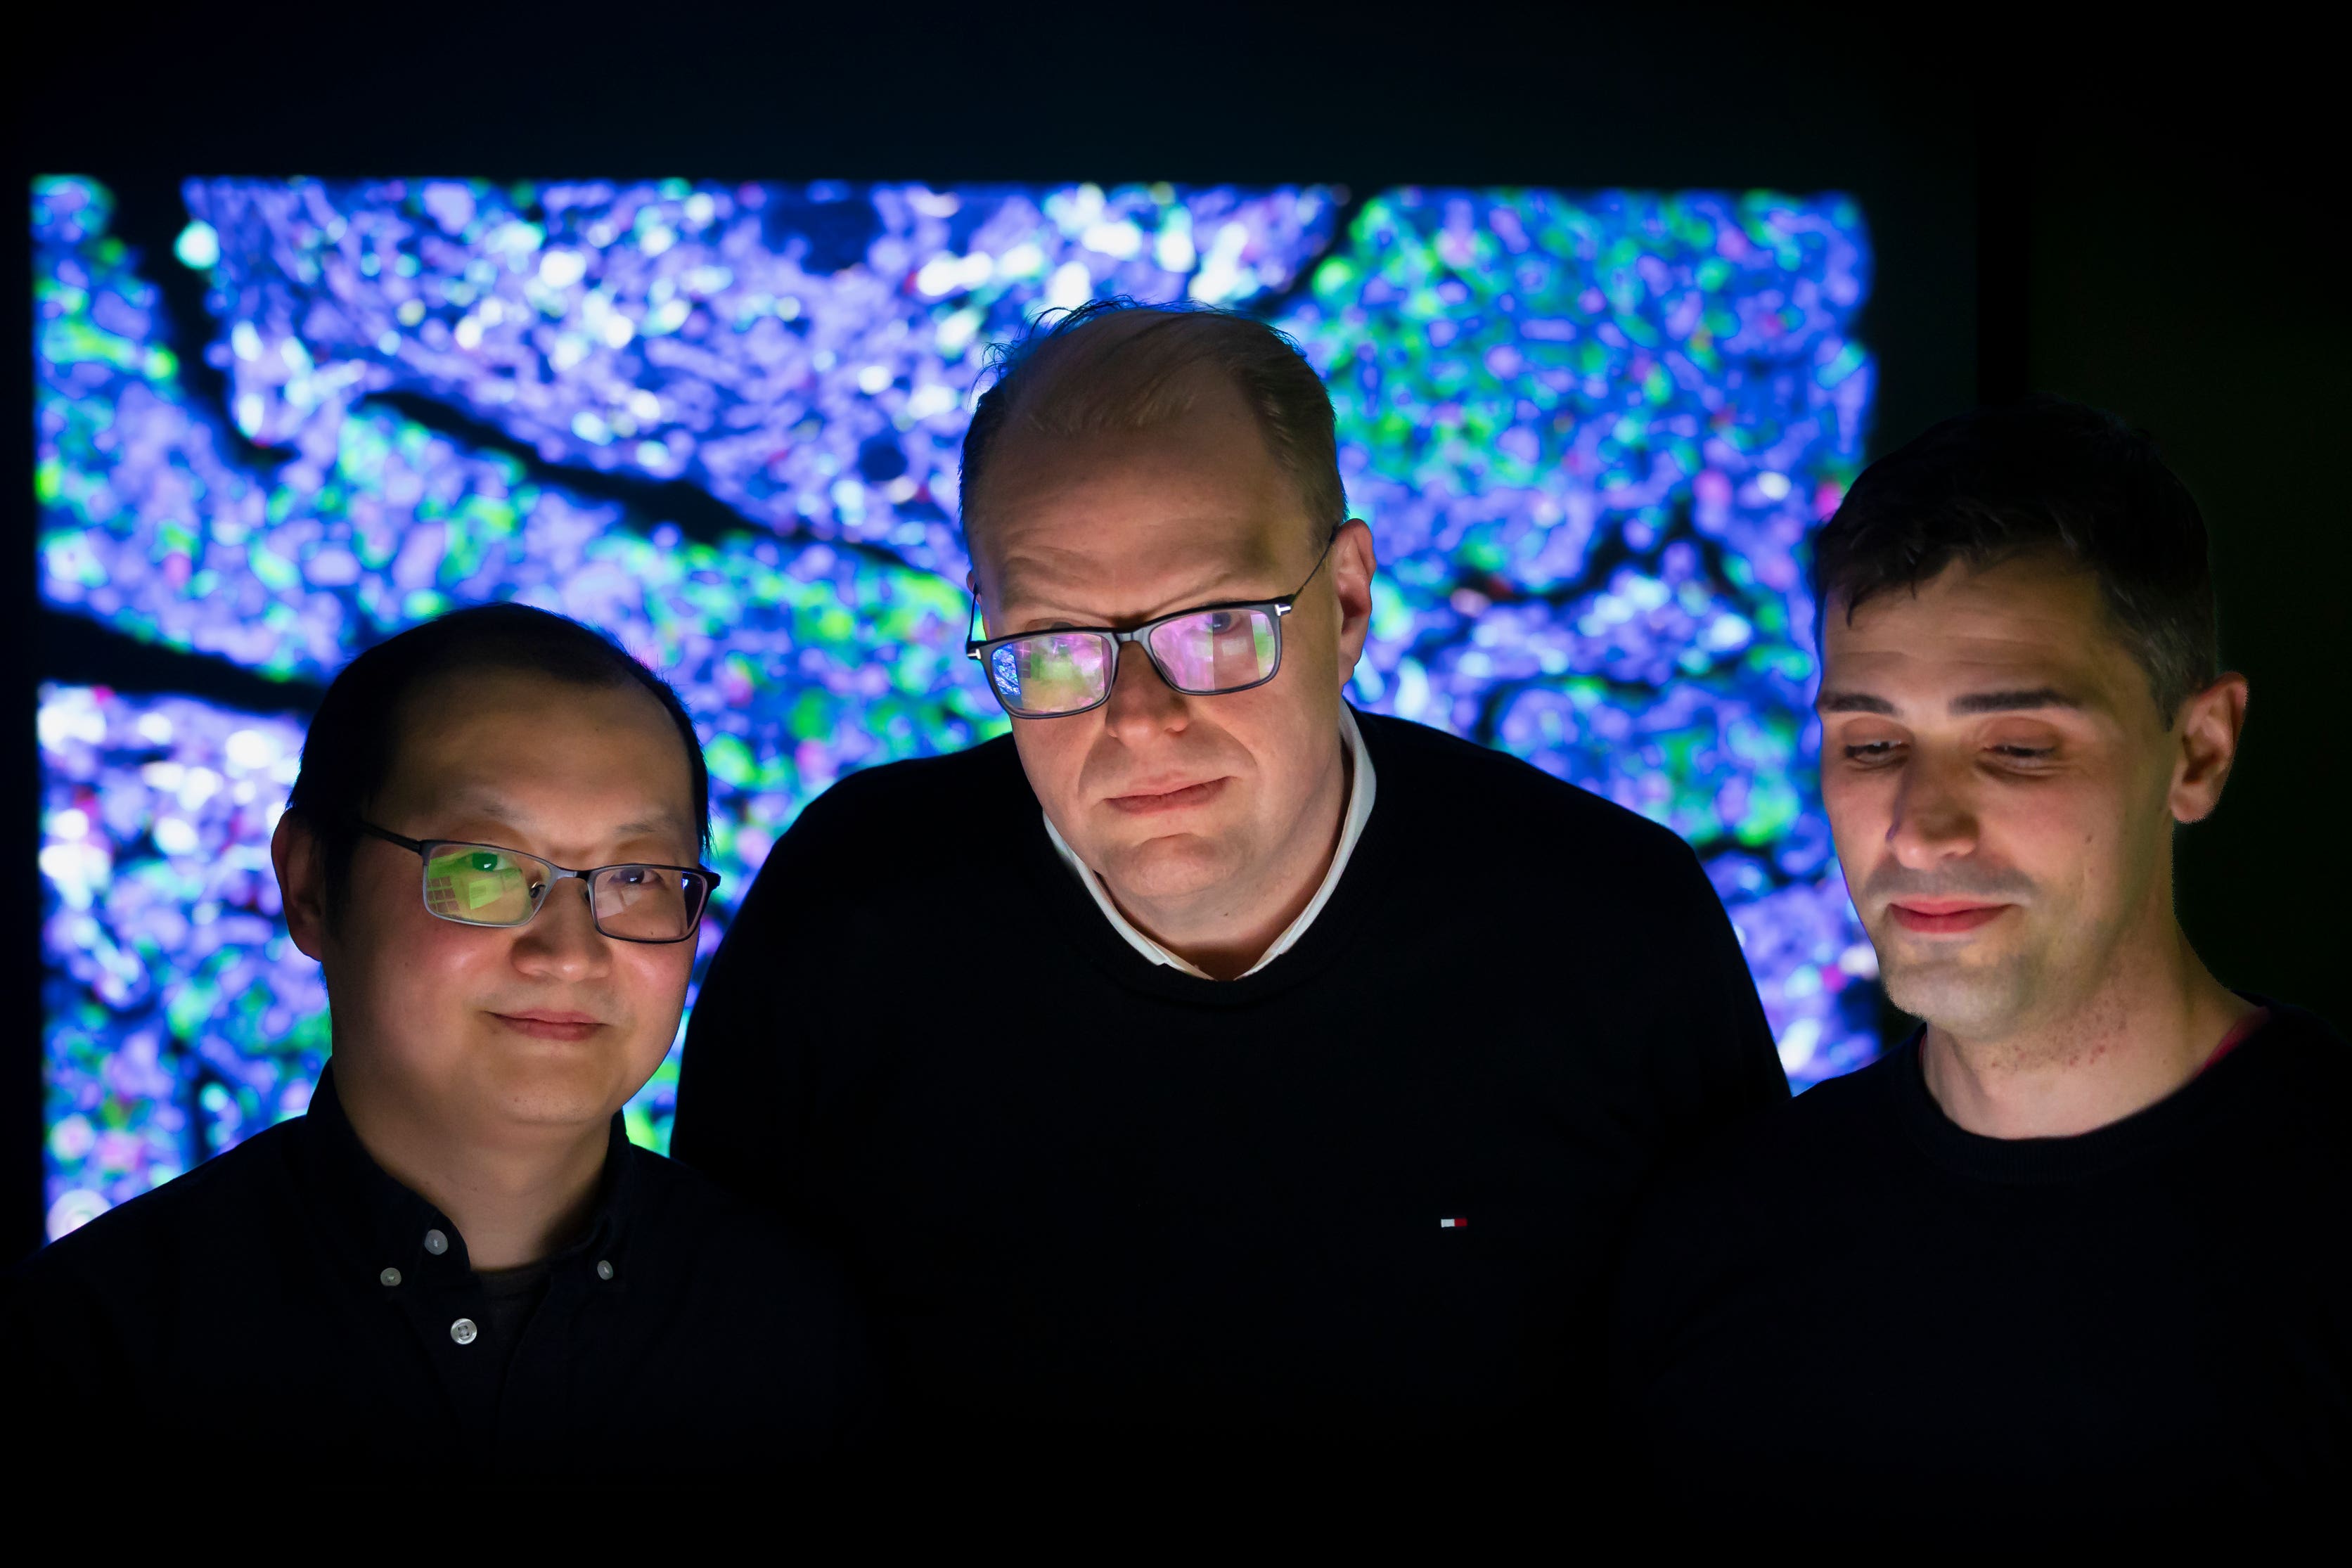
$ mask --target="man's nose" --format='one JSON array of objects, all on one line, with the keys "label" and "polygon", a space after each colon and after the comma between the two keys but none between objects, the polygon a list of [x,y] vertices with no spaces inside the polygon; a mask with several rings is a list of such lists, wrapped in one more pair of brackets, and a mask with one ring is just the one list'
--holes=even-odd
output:
[{"label": "man's nose", "polygon": [[1120,740],[1133,742],[1152,734],[1182,730],[1188,719],[1187,700],[1165,683],[1152,661],[1139,643],[1122,645],[1111,689],[1104,710],[1106,726]]},{"label": "man's nose", "polygon": [[1895,797],[1887,834],[1888,846],[1899,862],[1908,868],[1927,870],[1945,860],[1965,857],[1978,847],[1979,827],[1969,770],[1965,761],[1942,759],[1922,755],[1905,770]]},{"label": "man's nose", "polygon": [[517,933],[512,959],[519,970],[535,976],[572,981],[600,977],[610,968],[610,942],[596,930],[590,907],[588,884],[581,879],[563,879],[551,888],[537,915]]}]

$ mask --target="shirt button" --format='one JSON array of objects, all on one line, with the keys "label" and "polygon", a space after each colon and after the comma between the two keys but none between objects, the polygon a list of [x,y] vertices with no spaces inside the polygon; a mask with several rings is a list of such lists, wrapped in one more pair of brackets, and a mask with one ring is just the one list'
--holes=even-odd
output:
[{"label": "shirt button", "polygon": [[609,1281],[614,1277],[614,1268],[609,1260],[600,1260],[595,1266],[595,1270],[600,1279]]},{"label": "shirt button", "polygon": [[428,1253],[437,1256],[446,1253],[448,1247],[448,1242],[445,1234],[436,1227],[426,1231],[424,1240],[424,1244]]},{"label": "shirt button", "polygon": [[402,1283],[403,1276],[397,1268],[387,1268],[381,1271],[379,1278],[381,1284],[387,1288],[396,1287]]},{"label": "shirt button", "polygon": [[462,1346],[469,1344],[475,1341],[479,1331],[472,1320],[462,1317],[453,1321],[449,1331],[454,1342]]}]

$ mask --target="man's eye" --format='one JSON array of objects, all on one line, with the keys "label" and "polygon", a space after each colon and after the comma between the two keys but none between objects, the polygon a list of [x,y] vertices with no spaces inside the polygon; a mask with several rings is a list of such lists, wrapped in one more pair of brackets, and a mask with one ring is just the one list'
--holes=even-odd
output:
[{"label": "man's eye", "polygon": [[2005,760],[2015,762],[2037,762],[2048,759],[2054,753],[2054,747],[2032,747],[2015,745],[2001,745],[1991,749]]},{"label": "man's eye", "polygon": [[1899,749],[1899,742],[1884,741],[1849,744],[1843,748],[1843,753],[1849,762],[1869,764],[1890,761]]}]

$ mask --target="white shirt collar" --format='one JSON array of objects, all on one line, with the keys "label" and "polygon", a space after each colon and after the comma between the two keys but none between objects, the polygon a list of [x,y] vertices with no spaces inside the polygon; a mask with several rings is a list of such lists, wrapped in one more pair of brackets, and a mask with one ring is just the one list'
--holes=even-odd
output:
[{"label": "white shirt collar", "polygon": [[[1377,783],[1370,756],[1350,707],[1342,701],[1339,725],[1351,760],[1349,795],[1341,837],[1328,871],[1311,900],[1244,975],[1256,973],[1295,945],[1305,934],[1333,895],[1372,811]],[[1213,978],[1192,963],[1160,945],[1125,917],[1109,896],[1099,877],[1082,861],[1046,816],[1045,830],[1055,852],[1083,885],[1113,929],[1137,952],[1152,962],[1202,979]]]}]

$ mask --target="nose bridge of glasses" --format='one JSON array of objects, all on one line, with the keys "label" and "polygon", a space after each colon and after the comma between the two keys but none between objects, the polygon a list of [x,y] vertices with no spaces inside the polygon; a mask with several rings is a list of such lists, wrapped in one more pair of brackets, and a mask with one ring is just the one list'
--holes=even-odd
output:
[{"label": "nose bridge of glasses", "polygon": [[[1114,665],[1105,687],[1115,695],[1129,662],[1143,667],[1138,679],[1155,682],[1170,696],[1181,696],[1181,688],[1165,655],[1154,640],[1167,630],[1168,622],[1158,622],[1117,634],[1113,650]],[[1126,644],[1135,645],[1145,656],[1139,660],[1128,660],[1118,658]]]},{"label": "nose bridge of glasses", "polygon": [[556,899],[558,887],[568,881],[579,889],[578,902],[592,928],[597,924],[592,872],[553,866],[550,862],[550,877],[541,889],[538,905],[534,911],[534,916],[550,916],[549,905]]}]

